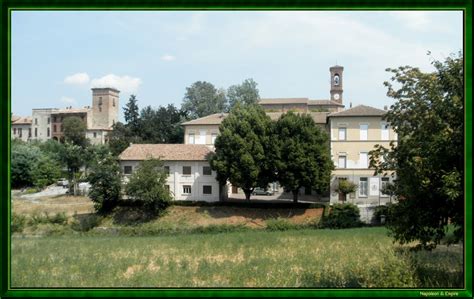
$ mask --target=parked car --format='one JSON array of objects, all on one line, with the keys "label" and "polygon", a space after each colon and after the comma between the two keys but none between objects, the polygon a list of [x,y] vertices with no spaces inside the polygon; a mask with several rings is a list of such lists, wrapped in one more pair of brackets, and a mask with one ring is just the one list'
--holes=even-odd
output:
[{"label": "parked car", "polygon": [[252,194],[255,195],[266,195],[270,196],[274,194],[275,193],[271,190],[266,190],[262,188],[257,188],[259,187],[255,188]]},{"label": "parked car", "polygon": [[57,186],[60,186],[67,187],[69,184],[68,180],[64,178],[60,178],[57,182]]}]

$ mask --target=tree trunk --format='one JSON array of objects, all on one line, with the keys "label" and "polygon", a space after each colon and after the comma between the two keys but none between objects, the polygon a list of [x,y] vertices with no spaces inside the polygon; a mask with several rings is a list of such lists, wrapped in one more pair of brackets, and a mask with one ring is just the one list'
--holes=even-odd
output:
[{"label": "tree trunk", "polygon": [[299,189],[295,189],[297,190],[292,190],[293,196],[293,203],[297,203],[298,201],[298,195]]},{"label": "tree trunk", "polygon": [[250,201],[251,193],[252,195],[252,190],[250,189],[243,189],[245,194],[246,200],[249,201]]}]

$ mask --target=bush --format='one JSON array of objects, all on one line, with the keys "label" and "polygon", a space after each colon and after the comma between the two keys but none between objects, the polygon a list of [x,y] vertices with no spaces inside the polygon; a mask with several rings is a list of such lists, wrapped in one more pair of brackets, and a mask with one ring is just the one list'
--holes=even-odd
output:
[{"label": "bush", "polygon": [[98,215],[94,214],[88,214],[86,215],[76,215],[74,216],[75,220],[71,223],[71,228],[76,231],[84,232],[88,231],[97,226],[101,223],[102,219],[102,217]]},{"label": "bush", "polygon": [[11,232],[22,232],[26,224],[26,218],[25,216],[14,213],[12,214],[11,223]]},{"label": "bush", "polygon": [[68,218],[64,212],[63,212],[55,214],[53,217],[49,217],[49,222],[53,224],[59,224],[63,225],[67,223],[68,219]]},{"label": "bush", "polygon": [[374,211],[372,222],[372,223],[380,225],[382,224],[381,221],[381,216],[384,215],[385,217],[385,222],[386,224],[389,220],[389,214],[390,204],[386,205],[381,205],[376,207]]},{"label": "bush", "polygon": [[346,203],[344,204],[336,204],[331,207],[328,215],[323,218],[323,227],[336,229],[345,228],[356,227],[361,226],[360,216],[359,209],[356,205]]},{"label": "bush", "polygon": [[281,218],[278,218],[274,219],[270,219],[266,221],[266,229],[270,231],[284,231],[293,229],[297,228],[297,225],[294,224],[285,219]]},{"label": "bush", "polygon": [[32,215],[29,221],[29,225],[48,224],[48,223],[55,224],[59,224],[63,225],[67,223],[68,219],[68,218],[64,212],[58,213],[53,216],[48,216],[50,215],[46,212],[45,212],[41,214],[40,213],[36,213]]}]

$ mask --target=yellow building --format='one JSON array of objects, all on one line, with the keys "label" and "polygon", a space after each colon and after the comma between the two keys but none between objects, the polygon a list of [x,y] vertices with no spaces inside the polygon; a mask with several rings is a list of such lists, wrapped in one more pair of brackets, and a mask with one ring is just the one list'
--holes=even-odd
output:
[{"label": "yellow building", "polygon": [[390,124],[381,119],[387,111],[367,106],[361,105],[341,112],[333,113],[328,116],[328,125],[330,133],[330,140],[331,156],[335,166],[333,173],[331,184],[330,202],[337,202],[344,199],[343,195],[336,192],[339,180],[350,180],[358,186],[358,190],[348,196],[347,200],[356,204],[365,204],[384,203],[390,200],[387,194],[383,194],[380,189],[392,179],[390,176],[385,177],[378,175],[374,175],[374,170],[369,168],[369,152],[374,149],[375,144],[379,144],[389,148],[389,143],[398,139]]}]

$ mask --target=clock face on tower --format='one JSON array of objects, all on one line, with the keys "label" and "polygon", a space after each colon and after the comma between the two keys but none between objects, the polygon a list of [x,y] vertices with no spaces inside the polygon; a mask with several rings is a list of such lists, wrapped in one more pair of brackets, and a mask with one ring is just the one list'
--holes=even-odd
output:
[{"label": "clock face on tower", "polygon": [[333,96],[335,100],[339,100],[340,97],[338,93],[335,93],[337,94],[333,94],[335,95]]}]

